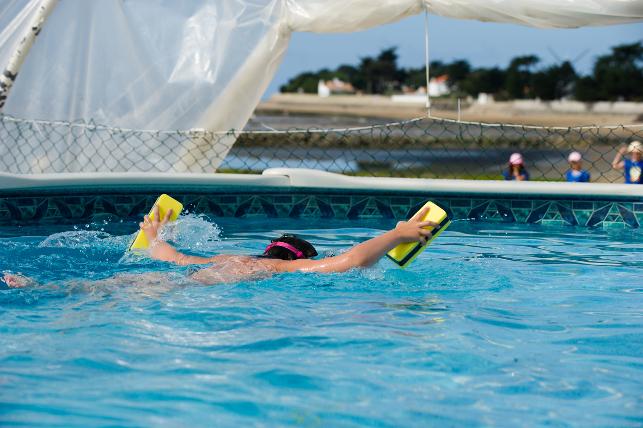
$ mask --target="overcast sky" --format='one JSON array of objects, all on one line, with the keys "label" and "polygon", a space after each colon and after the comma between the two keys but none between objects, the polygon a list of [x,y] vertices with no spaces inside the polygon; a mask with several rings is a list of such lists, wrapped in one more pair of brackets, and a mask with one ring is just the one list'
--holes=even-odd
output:
[{"label": "overcast sky", "polygon": [[[608,52],[611,46],[643,40],[643,27],[641,23],[615,26],[574,29],[540,29],[508,24],[485,23],[474,21],[458,20],[431,15],[429,20],[430,34],[430,59],[446,61],[457,59],[466,59],[474,66],[506,66],[511,58],[520,55],[537,54],[545,64],[556,62],[555,54],[561,59],[573,60],[581,56],[574,64],[575,68],[582,73],[589,72],[595,58]],[[265,96],[271,95],[290,78],[303,71],[317,70],[324,67],[333,68],[341,64],[357,64],[360,57],[377,55],[383,48],[398,46],[399,65],[418,67],[424,63],[424,15],[411,17],[396,23],[361,32],[340,34],[295,33],[285,58]]]}]

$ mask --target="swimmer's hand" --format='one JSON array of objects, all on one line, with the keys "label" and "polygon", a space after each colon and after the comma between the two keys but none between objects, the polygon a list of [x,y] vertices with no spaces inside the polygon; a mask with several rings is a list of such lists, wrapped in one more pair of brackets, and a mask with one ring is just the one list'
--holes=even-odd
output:
[{"label": "swimmer's hand", "polygon": [[173,211],[169,209],[165,216],[160,220],[159,208],[155,205],[153,209],[153,220],[147,214],[139,225],[149,242],[149,254],[152,259],[169,262],[181,265],[198,264],[203,264],[212,263],[213,258],[202,257],[187,255],[179,252],[169,244],[160,240],[158,236],[163,226],[169,222]]},{"label": "swimmer's hand", "polygon": [[161,230],[164,225],[168,223],[171,217],[173,210],[169,209],[163,219],[159,219],[160,215],[159,212],[159,208],[156,204],[153,209],[153,219],[150,219],[149,215],[144,215],[144,221],[139,224],[149,242],[152,243],[156,241]]},{"label": "swimmer's hand", "polygon": [[433,234],[425,228],[429,227],[438,227],[437,223],[429,221],[421,221],[421,219],[425,218],[431,207],[426,207],[408,221],[399,221],[393,231],[395,233],[398,243],[420,242],[424,246]]}]

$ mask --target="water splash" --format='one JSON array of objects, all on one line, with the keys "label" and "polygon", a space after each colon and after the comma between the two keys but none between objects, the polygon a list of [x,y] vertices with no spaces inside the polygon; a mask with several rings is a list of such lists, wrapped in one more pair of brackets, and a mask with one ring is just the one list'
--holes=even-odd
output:
[{"label": "water splash", "polygon": [[[207,255],[214,253],[221,248],[221,230],[217,224],[209,221],[205,216],[201,215],[188,214],[181,217],[175,222],[164,227],[159,235],[160,239],[171,242],[179,248],[187,250],[192,253]],[[146,250],[126,251],[124,248],[124,253],[118,263],[124,265],[147,264],[151,263]],[[138,232],[137,230],[134,234],[128,235],[127,248]]]},{"label": "water splash", "polygon": [[169,225],[163,229],[160,235],[161,239],[173,242],[180,248],[187,248],[200,253],[210,253],[218,250],[221,246],[221,230],[217,224],[209,221],[204,215],[187,214],[174,223]]},{"label": "water splash", "polygon": [[57,248],[78,249],[97,248],[110,249],[125,247],[129,238],[128,236],[114,236],[104,231],[82,230],[76,230],[51,234],[38,245],[39,248]]}]

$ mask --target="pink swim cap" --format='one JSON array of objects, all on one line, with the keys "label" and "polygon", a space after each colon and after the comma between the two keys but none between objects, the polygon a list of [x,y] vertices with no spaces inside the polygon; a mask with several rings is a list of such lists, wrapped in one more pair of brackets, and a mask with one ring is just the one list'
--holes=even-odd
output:
[{"label": "pink swim cap", "polygon": [[568,161],[571,162],[580,162],[582,158],[581,154],[579,152],[575,151],[571,153],[570,153],[568,157]]},{"label": "pink swim cap", "polygon": [[519,153],[514,153],[510,156],[509,163],[512,165],[522,165],[523,163],[523,158],[521,154]]}]

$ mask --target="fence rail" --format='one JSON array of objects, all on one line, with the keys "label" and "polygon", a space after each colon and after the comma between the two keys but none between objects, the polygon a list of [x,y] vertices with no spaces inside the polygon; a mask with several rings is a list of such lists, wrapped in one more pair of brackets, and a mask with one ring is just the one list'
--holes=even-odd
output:
[{"label": "fence rail", "polygon": [[623,182],[622,172],[612,168],[611,163],[619,148],[634,140],[643,140],[643,125],[628,126],[557,128],[467,123],[441,119],[425,118],[391,124],[341,129],[294,129],[282,131],[233,131],[220,133],[204,131],[153,131],[120,129],[83,122],[56,122],[25,120],[0,114],[0,171],[12,173],[101,172],[227,172],[254,173],[273,167],[299,167],[319,169],[352,175],[434,178],[483,179],[502,179],[502,171],[507,168],[509,156],[515,152],[521,153],[532,180],[561,181],[568,169],[567,156],[574,150],[583,155],[583,168],[589,171],[594,182]]}]

